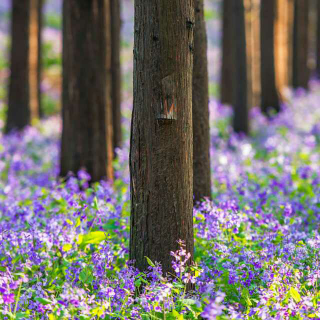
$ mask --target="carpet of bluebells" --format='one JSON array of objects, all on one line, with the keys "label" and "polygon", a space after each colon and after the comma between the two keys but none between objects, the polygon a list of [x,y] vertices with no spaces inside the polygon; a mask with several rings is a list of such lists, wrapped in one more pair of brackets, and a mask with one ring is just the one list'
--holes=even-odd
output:
[{"label": "carpet of bluebells", "polygon": [[[59,152],[60,118],[49,118],[36,127],[27,128],[23,133],[0,137],[0,314],[3,319],[264,319],[320,319],[320,263],[319,259],[320,239],[319,231],[320,199],[320,85],[312,82],[310,93],[300,91],[288,94],[288,103],[280,115],[269,121],[256,110],[252,111],[253,138],[248,139],[234,134],[229,126],[231,109],[211,101],[212,174],[214,202],[204,201],[194,212],[195,264],[187,267],[188,254],[181,242],[179,251],[172,254],[175,274],[165,278],[158,263],[149,261],[150,268],[146,275],[134,269],[127,261],[129,232],[128,145],[119,151],[115,167],[118,175],[113,186],[105,182],[88,187],[88,174],[83,170],[64,183],[57,179]],[[194,282],[194,291],[186,292],[186,285]]]},{"label": "carpet of bluebells", "polygon": [[[116,178],[113,184],[103,182],[88,187],[89,176],[85,171],[81,171],[64,182],[58,179],[61,121],[58,116],[51,116],[20,133],[4,136],[0,133],[0,319],[60,320],[113,319],[165,319],[169,320],[194,319],[320,319],[320,83],[310,81],[310,91],[286,92],[287,102],[278,116],[267,120],[256,108],[251,111],[252,137],[248,138],[234,134],[230,126],[231,110],[212,99],[210,103],[212,182],[213,201],[203,201],[194,211],[195,263],[188,267],[189,254],[180,241],[180,250],[171,253],[175,274],[163,275],[159,263],[150,260],[148,273],[141,273],[128,262],[129,220],[130,211],[129,192],[128,149],[131,102],[132,53],[132,35],[132,1],[125,0],[123,60],[124,87],[123,120],[125,141],[114,164]],[[47,46],[47,63],[43,92],[55,102],[59,94],[50,77],[59,67],[59,48],[55,47],[61,37],[60,31],[53,28],[57,20],[53,14],[50,21],[53,26],[46,28],[45,35],[53,44]],[[0,53],[0,119],[5,112],[5,82],[8,76],[7,62]],[[219,61],[219,51],[214,49],[217,35],[209,33],[209,61]],[[7,24],[0,24],[0,48],[7,48]],[[214,11],[207,11],[209,29],[218,29]],[[210,67],[211,94],[214,94],[217,70]],[[0,3],[0,18],[7,9],[8,0]],[[58,1],[47,1],[53,12]],[[192,283],[192,291],[186,290]],[[0,129],[5,123],[0,120]]]}]

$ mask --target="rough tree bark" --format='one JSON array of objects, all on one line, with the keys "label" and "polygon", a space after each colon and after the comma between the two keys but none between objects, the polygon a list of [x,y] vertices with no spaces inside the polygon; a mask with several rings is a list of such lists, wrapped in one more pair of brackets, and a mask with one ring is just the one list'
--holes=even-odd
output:
[{"label": "rough tree bark", "polygon": [[233,90],[233,99],[232,103],[234,108],[233,125],[234,131],[240,133],[249,134],[248,106],[247,101],[247,68],[246,45],[245,20],[244,0],[232,0],[233,36],[232,55],[233,65],[234,67],[232,80]]},{"label": "rough tree bark", "polygon": [[113,119],[113,145],[114,149],[121,147],[122,140],[121,121],[121,66],[120,62],[121,44],[121,10],[120,0],[110,0],[111,11],[111,72],[112,82],[111,86],[112,88],[111,95]]},{"label": "rough tree bark", "polygon": [[275,39],[274,28],[275,22],[276,4],[276,0],[269,0],[267,1],[262,1],[261,4],[260,18],[261,26],[260,28],[261,32],[261,97],[261,110],[266,114],[270,114],[270,109],[279,112],[280,110],[280,104],[279,97],[276,85],[275,66]]},{"label": "rough tree bark", "polygon": [[221,103],[231,105],[233,97],[233,88],[232,86],[234,73],[233,56],[232,52],[233,44],[233,21],[232,6],[233,0],[223,0],[222,4],[223,8],[222,13],[223,24],[222,37],[222,57],[221,80],[220,97]]},{"label": "rough tree bark", "polygon": [[193,255],[193,177],[192,90],[194,7],[194,0],[135,0],[135,11],[134,76],[134,101],[132,119],[130,157],[131,191],[131,217],[130,258],[141,271],[149,267],[145,256],[162,264],[164,272],[173,271],[171,261],[170,251],[175,251],[178,247],[177,241],[180,239],[186,242],[186,250]]},{"label": "rough tree bark", "polygon": [[8,106],[7,120],[6,124],[5,131],[9,132],[14,129],[20,130],[31,123],[31,119],[38,116],[37,72],[37,58],[38,42],[37,38],[38,30],[38,21],[37,6],[38,0],[12,0],[12,10],[11,35],[12,39],[10,61],[11,69],[11,73],[9,85]]},{"label": "rough tree bark", "polygon": [[292,83],[293,87],[296,88],[301,87],[307,89],[308,85],[309,76],[310,76],[308,65],[308,57],[309,41],[308,32],[309,4],[309,0],[295,0],[294,7],[294,21],[293,44],[293,60]]},{"label": "rough tree bark", "polygon": [[193,84],[192,98],[193,136],[193,164],[194,178],[193,182],[194,196],[195,203],[206,197],[211,199],[211,183],[210,160],[210,139],[208,97],[208,75],[207,52],[207,41],[206,26],[204,18],[204,5],[203,0],[195,0],[195,19],[194,42]]},{"label": "rough tree bark", "polygon": [[63,123],[61,153],[61,167],[60,176],[65,177],[71,171],[75,173],[84,167],[91,176],[93,182],[106,178],[111,180],[113,176],[112,163],[113,150],[112,145],[112,117],[110,96],[111,88],[111,77],[110,66],[111,62],[110,47],[110,5],[109,0],[69,0],[63,2],[63,66],[62,111]]}]

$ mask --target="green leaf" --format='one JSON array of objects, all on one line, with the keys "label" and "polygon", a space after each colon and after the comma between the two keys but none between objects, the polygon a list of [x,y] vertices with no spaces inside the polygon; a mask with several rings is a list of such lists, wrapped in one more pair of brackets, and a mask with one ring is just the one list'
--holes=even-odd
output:
[{"label": "green leaf", "polygon": [[20,312],[16,314],[16,318],[14,318],[18,320],[19,319],[24,319],[30,316],[31,315],[26,312]]},{"label": "green leaf", "polygon": [[167,319],[170,320],[182,320],[184,319],[182,314],[181,314],[177,311],[176,310],[172,310],[168,315],[167,313]]},{"label": "green leaf", "polygon": [[93,203],[93,207],[97,212],[99,209],[98,201],[96,197],[94,197]]},{"label": "green leaf", "polygon": [[116,224],[116,221],[112,220],[110,221],[102,227],[106,230],[115,230],[119,228]]},{"label": "green leaf", "polygon": [[68,225],[73,225],[73,223],[70,219],[66,219],[66,223],[70,224]]},{"label": "green leaf", "polygon": [[92,308],[91,313],[95,316],[101,317],[103,315],[104,311],[104,307],[98,307],[93,309]]},{"label": "green leaf", "polygon": [[248,306],[252,306],[252,303],[250,299],[250,294],[248,288],[244,288],[242,289],[242,293],[241,295],[244,300]]},{"label": "green leaf", "polygon": [[70,251],[72,249],[72,245],[70,244],[65,244],[62,248],[63,251],[66,252]]},{"label": "green leaf", "polygon": [[81,221],[79,216],[76,220],[75,228],[76,226],[76,228],[80,226],[81,225]]},{"label": "green leaf", "polygon": [[141,279],[137,279],[134,283],[136,287],[140,287],[142,282],[141,283]]},{"label": "green leaf", "polygon": [[92,283],[93,279],[93,276],[91,270],[87,268],[86,268],[82,270],[79,275],[80,280],[85,284],[89,284]]},{"label": "green leaf", "polygon": [[44,298],[36,297],[35,300],[39,302],[43,305],[47,305],[52,304],[52,301],[48,299]]},{"label": "green leaf", "polygon": [[88,244],[98,244],[107,239],[107,235],[105,232],[101,231],[94,231],[82,236],[81,246],[84,246]]},{"label": "green leaf", "polygon": [[151,259],[146,256],[145,257],[148,263],[151,267],[155,267],[155,265],[151,260]]},{"label": "green leaf", "polygon": [[289,291],[290,292],[290,296],[295,300],[295,302],[299,303],[301,301],[301,297],[299,293],[296,288],[291,287]]}]

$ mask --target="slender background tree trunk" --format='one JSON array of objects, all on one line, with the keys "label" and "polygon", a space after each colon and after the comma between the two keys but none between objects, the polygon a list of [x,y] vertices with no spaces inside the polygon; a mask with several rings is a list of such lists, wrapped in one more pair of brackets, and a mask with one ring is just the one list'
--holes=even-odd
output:
[{"label": "slender background tree trunk", "polygon": [[317,4],[317,37],[316,54],[316,74],[317,78],[320,78],[320,1],[318,1]]},{"label": "slender background tree trunk", "polygon": [[251,15],[252,29],[252,40],[251,38],[252,44],[252,106],[255,107],[260,105],[261,99],[261,79],[260,72],[261,74],[260,57],[260,0],[252,0],[252,11]]},{"label": "slender background tree trunk", "polygon": [[35,119],[39,117],[39,104],[38,85],[39,81],[38,76],[38,63],[39,41],[39,0],[30,0],[30,20],[29,29],[30,27],[29,36],[29,75],[30,97],[31,119]]},{"label": "slender background tree trunk", "polygon": [[69,0],[63,2],[63,108],[62,112],[63,120],[61,155],[61,176],[66,177],[70,170],[75,173],[82,168],[86,168],[94,182],[105,178],[112,179],[113,174],[112,169],[112,117],[110,96],[111,90],[111,77],[110,66],[111,62],[110,47],[110,5],[109,0]]},{"label": "slender background tree trunk", "polygon": [[207,41],[206,26],[204,18],[204,5],[203,0],[195,0],[195,20],[194,43],[193,85],[193,89],[192,93],[193,97],[192,101],[193,131],[193,162],[194,178],[193,182],[194,194],[194,200],[195,202],[199,201],[205,197],[211,198],[211,183],[210,160],[210,139],[208,97],[208,76],[207,53]]},{"label": "slender background tree trunk", "polygon": [[20,130],[31,123],[33,101],[30,99],[33,98],[30,85],[32,71],[31,58],[33,48],[33,35],[34,29],[30,22],[33,13],[32,11],[34,0],[12,0],[11,38],[11,46],[10,63],[11,73],[9,85],[8,110],[5,131],[8,132],[14,129]]},{"label": "slender background tree trunk", "polygon": [[121,44],[121,9],[120,0],[110,0],[111,11],[111,69],[112,85],[111,98],[112,102],[113,124],[113,147],[117,148],[121,147],[122,140],[121,121],[121,66],[120,62]]},{"label": "slender background tree trunk", "polygon": [[253,0],[246,0],[244,1],[245,11],[245,24],[247,51],[247,82],[248,80],[247,89],[247,94],[248,106],[251,107],[253,106],[253,80],[254,82],[253,75],[253,57],[254,53],[253,40],[252,42],[253,36],[253,26],[252,22],[253,18]]},{"label": "slender background tree trunk", "polygon": [[261,88],[260,83],[261,79],[260,78],[260,0],[244,0],[245,8],[246,32],[247,54],[247,72],[248,84],[247,86],[248,96],[247,96],[249,108],[260,105],[260,92]]},{"label": "slender background tree trunk", "polygon": [[220,98],[222,103],[231,105],[232,103],[233,88],[232,86],[234,73],[233,56],[232,52],[233,52],[233,23],[232,4],[233,0],[223,0],[222,5],[223,9],[222,16],[223,21],[222,22],[223,26],[222,37],[222,60],[220,92]]},{"label": "slender background tree trunk", "polygon": [[130,160],[131,186],[131,217],[130,258],[140,270],[146,270],[148,266],[146,257],[162,263],[164,273],[173,271],[171,261],[170,251],[175,251],[178,247],[177,241],[180,239],[186,241],[186,250],[193,255],[193,177],[192,86],[193,52],[194,0],[135,0],[134,80],[134,101],[132,118]]},{"label": "slender background tree trunk", "polygon": [[38,0],[38,56],[37,54],[38,62],[38,91],[38,110],[40,118],[43,118],[44,116],[43,108],[42,103],[42,94],[41,90],[42,76],[42,69],[43,65],[42,60],[42,34],[44,23],[43,8],[44,10],[44,0]]},{"label": "slender background tree trunk", "polygon": [[290,68],[287,67],[292,64],[290,64],[291,48],[292,41],[291,41],[293,25],[293,0],[276,0],[276,5],[275,28],[274,32],[275,38],[275,64],[276,84],[280,98],[284,101],[283,89],[289,87],[290,83]]},{"label": "slender background tree trunk", "polygon": [[233,49],[231,48],[233,55],[233,64],[234,68],[233,75],[233,106],[234,110],[233,125],[235,132],[239,132],[247,134],[249,133],[248,105],[247,100],[247,67],[246,44],[245,21],[244,0],[232,0],[232,17],[234,22],[233,25]]},{"label": "slender background tree trunk", "polygon": [[302,87],[306,89],[308,86],[308,81],[310,75],[308,65],[308,60],[309,38],[308,34],[309,4],[309,0],[295,0],[294,7],[294,21],[293,44],[293,65],[292,84],[294,88]]},{"label": "slender background tree trunk", "polygon": [[261,108],[264,113],[268,114],[271,108],[278,113],[280,110],[280,105],[279,98],[276,86],[275,67],[275,43],[274,28],[275,22],[276,4],[276,0],[270,0],[266,1],[261,1],[261,13],[260,17],[261,25],[260,31],[261,29]]}]

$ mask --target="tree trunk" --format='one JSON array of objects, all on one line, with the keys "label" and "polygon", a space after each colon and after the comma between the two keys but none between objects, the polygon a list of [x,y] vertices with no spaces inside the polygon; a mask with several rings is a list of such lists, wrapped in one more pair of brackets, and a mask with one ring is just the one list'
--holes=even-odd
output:
[{"label": "tree trunk", "polygon": [[248,94],[247,99],[249,108],[254,107],[260,105],[260,92],[261,88],[260,83],[260,21],[260,0],[244,0],[245,9],[246,33],[247,55],[247,90]]},{"label": "tree trunk", "polygon": [[274,42],[275,44],[274,29],[275,22],[276,4],[276,0],[270,0],[266,1],[261,1],[261,12],[260,16],[261,28],[260,26],[261,34],[261,110],[267,115],[271,109],[277,112],[281,111],[280,110],[280,105],[279,98],[276,86],[275,69],[275,49]]},{"label": "tree trunk", "polygon": [[283,89],[290,86],[290,74],[288,66],[290,65],[291,47],[291,42],[293,23],[293,11],[292,0],[276,0],[277,5],[276,7],[275,28],[274,32],[275,38],[275,64],[276,84],[281,100],[284,100]]},{"label": "tree trunk", "polygon": [[112,87],[111,96],[112,105],[113,121],[113,147],[117,148],[121,147],[122,140],[121,121],[121,67],[120,63],[121,43],[121,9],[120,0],[110,0],[111,12],[111,72],[112,82],[111,89]]},{"label": "tree trunk", "polygon": [[210,139],[208,97],[208,75],[207,52],[207,41],[206,26],[204,18],[204,5],[203,0],[195,0],[195,19],[194,42],[193,84],[192,98],[193,136],[193,164],[194,178],[193,182],[194,196],[194,201],[197,202],[204,198],[204,197],[211,198],[211,182],[210,159]]},{"label": "tree trunk", "polygon": [[233,33],[232,4],[233,0],[223,0],[222,7],[223,5],[223,11],[222,15],[223,20],[222,43],[222,59],[221,78],[221,82],[220,95],[221,103],[231,105],[233,100],[233,88],[232,86],[234,73],[233,56],[232,52],[233,44]]},{"label": "tree trunk", "polygon": [[39,44],[38,40],[39,28],[39,16],[38,14],[39,0],[31,0],[30,2],[31,6],[30,11],[30,43],[29,48],[30,46],[29,57],[29,74],[30,96],[31,119],[39,118],[39,107],[38,82],[39,84],[38,77],[38,60]]},{"label": "tree trunk", "polygon": [[233,125],[234,131],[240,133],[249,134],[249,128],[248,109],[247,100],[247,68],[246,45],[245,22],[244,0],[232,0],[232,15],[234,23],[233,24],[233,44],[231,48],[232,52],[234,69],[232,82],[233,86],[233,109],[234,107]]},{"label": "tree trunk", "polygon": [[71,171],[76,173],[84,167],[91,176],[92,182],[107,178],[111,180],[113,176],[112,163],[112,117],[110,96],[111,90],[111,75],[110,66],[111,62],[110,47],[110,5],[109,0],[69,0],[63,2],[63,76],[62,101],[63,107],[62,114],[63,122],[61,156],[61,170],[60,175],[64,177]]},{"label": "tree trunk", "polygon": [[132,119],[130,157],[131,191],[131,217],[130,258],[141,271],[148,268],[147,257],[162,264],[164,273],[173,271],[170,253],[178,248],[177,240],[181,239],[186,242],[186,250],[193,255],[193,176],[192,91],[194,4],[193,0],[135,0],[134,85],[134,101]]},{"label": "tree trunk", "polygon": [[309,0],[295,0],[294,7],[294,23],[293,46],[293,75],[292,84],[294,88],[301,87],[307,89],[308,85],[309,75],[310,77],[308,66],[308,53],[309,45],[308,32],[309,4]]},{"label": "tree trunk", "polygon": [[316,74],[317,78],[320,78],[320,1],[318,1],[317,4],[317,36],[316,53]]},{"label": "tree trunk", "polygon": [[252,40],[251,38],[252,44],[252,106],[255,107],[260,105],[261,99],[261,78],[260,73],[261,75],[260,56],[260,0],[252,0],[252,5],[251,9],[252,11],[251,15],[252,29]]},{"label": "tree trunk", "polygon": [[42,59],[42,34],[44,22],[43,12],[44,4],[44,0],[38,0],[38,107],[40,119],[44,117],[44,113],[42,103],[42,94],[41,90],[42,76],[42,66],[43,68]]},{"label": "tree trunk", "polygon": [[9,87],[8,108],[7,119],[5,131],[8,132],[14,129],[20,130],[31,123],[31,119],[37,117],[38,113],[37,82],[37,60],[38,40],[37,42],[38,27],[37,0],[12,0],[12,15],[11,34],[12,40],[10,61],[11,67],[11,71]]},{"label": "tree trunk", "polygon": [[253,18],[253,1],[251,0],[244,0],[245,12],[245,29],[246,33],[247,63],[247,96],[248,106],[250,109],[253,105],[253,56],[254,52],[253,41],[252,42],[253,36],[253,26],[252,22]]}]

